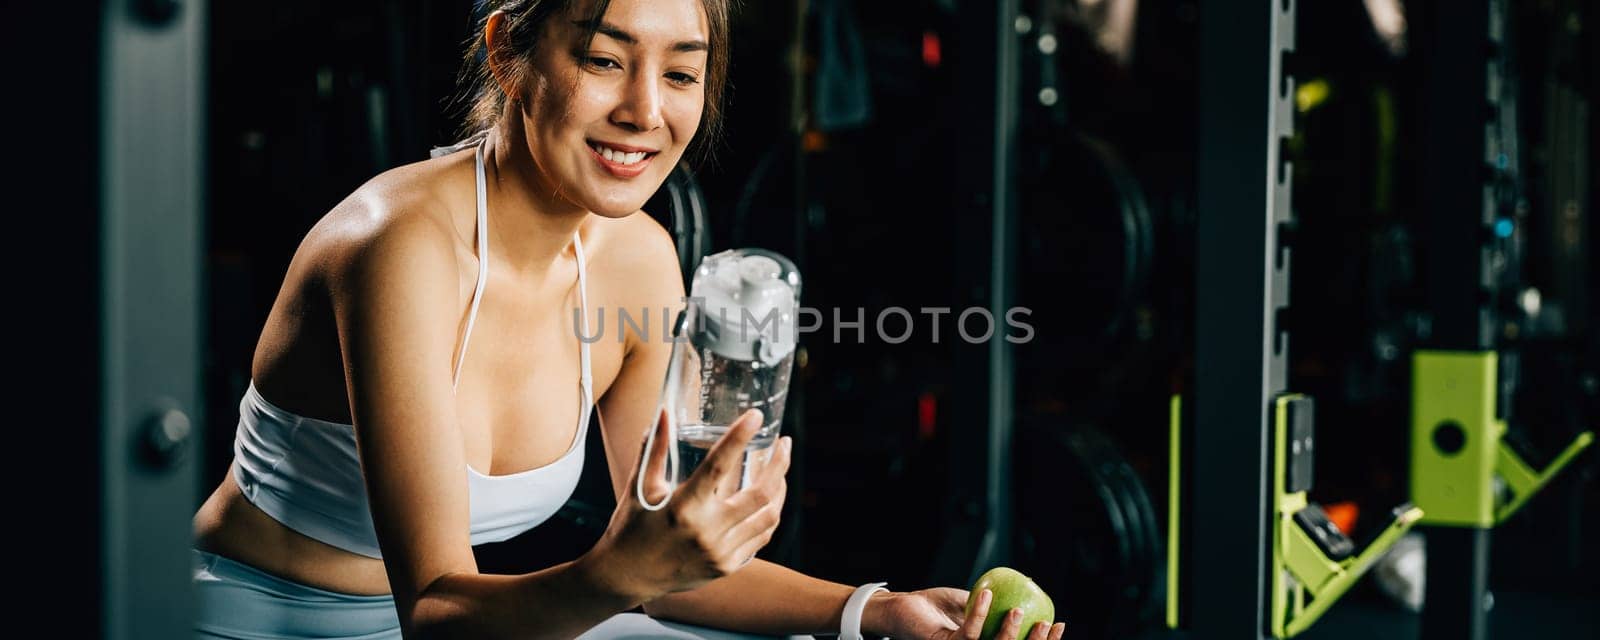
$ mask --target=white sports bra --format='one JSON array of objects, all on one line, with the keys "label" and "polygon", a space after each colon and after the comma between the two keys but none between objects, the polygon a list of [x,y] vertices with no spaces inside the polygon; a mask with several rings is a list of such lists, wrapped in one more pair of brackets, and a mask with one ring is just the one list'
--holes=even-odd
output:
[{"label": "white sports bra", "polygon": [[[355,431],[351,425],[297,416],[274,405],[261,396],[252,382],[240,404],[240,419],[236,433],[234,478],[246,499],[288,528],[335,547],[373,558],[381,558],[357,452]],[[579,420],[572,444],[562,457],[548,465],[514,474],[489,476],[466,465],[470,499],[470,532],[472,545],[506,540],[547,520],[566,502],[577,485],[583,463],[586,434],[593,403],[589,344],[580,339]],[[453,377],[458,382],[486,282],[488,269],[486,191],[483,149],[479,143],[476,153],[478,275]],[[587,333],[586,267],[581,239],[574,233],[581,307],[580,317]]]}]

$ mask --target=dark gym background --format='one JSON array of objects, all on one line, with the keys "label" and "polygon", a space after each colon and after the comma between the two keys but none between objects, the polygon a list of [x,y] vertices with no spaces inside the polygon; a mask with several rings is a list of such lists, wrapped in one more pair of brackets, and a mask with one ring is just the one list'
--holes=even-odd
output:
[{"label": "dark gym background", "polygon": [[[963,188],[989,170],[994,85],[993,35],[970,19],[986,10],[958,0],[750,0],[736,13],[726,143],[694,175],[704,199],[711,250],[760,245],[794,257],[805,278],[804,305],[867,311],[864,342],[814,334],[798,367],[786,430],[798,439],[784,529],[763,555],[822,578],[853,584],[886,579],[896,590],[963,583],[979,546],[963,533],[980,518],[982,456],[966,447],[985,427],[983,348],[962,345],[947,322],[937,345],[923,332],[901,345],[875,339],[872,320],[884,308],[985,306],[992,297],[985,202],[964,201]],[[1210,3],[1191,0],[1023,0],[1016,28],[1015,229],[1008,301],[1032,309],[1033,341],[1012,346],[1007,411],[1015,436],[1005,457],[1008,563],[1036,577],[1055,598],[1072,637],[1156,637],[1163,626],[1168,398],[1195,386],[1195,314],[1213,292],[1195,288],[1202,15]],[[254,343],[299,238],[336,202],[377,172],[420,159],[458,134],[457,76],[474,6],[471,0],[324,2],[213,3],[190,17],[201,25],[200,170],[200,370],[196,506],[225,473]],[[1319,431],[1314,501],[1346,510],[1353,538],[1366,536],[1389,507],[1406,500],[1410,352],[1427,339],[1432,320],[1420,271],[1434,239],[1422,232],[1424,143],[1428,12],[1451,12],[1448,0],[1302,0],[1295,9],[1295,135],[1280,151],[1294,164],[1291,388],[1317,397]],[[1600,370],[1594,186],[1597,6],[1584,0],[1509,2],[1508,153],[1499,168],[1510,184],[1499,325],[1513,435],[1532,459],[1551,455],[1578,431],[1600,427]],[[21,243],[57,249],[25,260],[26,304],[46,305],[45,338],[24,344],[51,394],[37,423],[99,424],[108,411],[62,388],[98,389],[106,377],[95,337],[105,333],[103,233],[92,215],[109,189],[96,181],[110,45],[93,45],[95,25],[116,20],[125,4],[89,2],[58,10],[7,4],[9,62],[19,68],[6,117],[23,136],[15,156],[44,171],[16,182]],[[1498,637],[1595,637],[1600,586],[1600,456],[1590,451],[1494,536],[1491,626]],[[525,571],[573,557],[598,535],[611,505],[596,437],[583,484],[563,515],[515,540],[478,549],[484,570]],[[1415,638],[1419,619],[1365,580],[1307,636]],[[100,552],[87,551],[48,571],[84,601],[83,638],[101,628]],[[62,495],[96,496],[39,507],[59,522],[95,522],[107,501],[97,466],[83,464]],[[103,445],[89,428],[45,435],[48,445],[88,458]],[[95,528],[69,528],[57,544],[103,550]],[[82,40],[46,40],[63,23],[83,26]],[[673,228],[660,198],[647,209]]]}]

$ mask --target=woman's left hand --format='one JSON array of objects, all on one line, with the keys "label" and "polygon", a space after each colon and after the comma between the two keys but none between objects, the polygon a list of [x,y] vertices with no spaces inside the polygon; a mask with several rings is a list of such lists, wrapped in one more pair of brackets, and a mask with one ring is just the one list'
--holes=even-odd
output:
[{"label": "woman's left hand", "polygon": [[[869,599],[863,612],[864,635],[874,638],[885,636],[897,639],[916,639],[958,636],[954,632],[962,628],[968,591],[951,588],[934,588],[914,592],[878,594]],[[1019,630],[1027,640],[1061,640],[1065,624],[1057,623],[1053,625],[1038,624],[1034,629]],[[991,612],[992,615],[1004,615],[1006,612]]]}]

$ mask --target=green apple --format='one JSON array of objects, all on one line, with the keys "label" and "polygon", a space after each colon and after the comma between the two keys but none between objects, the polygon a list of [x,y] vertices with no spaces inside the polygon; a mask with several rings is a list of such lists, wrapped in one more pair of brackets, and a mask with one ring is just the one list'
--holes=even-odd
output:
[{"label": "green apple", "polygon": [[1008,612],[1014,608],[1023,610],[1019,637],[1025,637],[1039,621],[1052,625],[1056,616],[1053,601],[1031,578],[1011,568],[997,567],[983,574],[972,586],[964,615],[971,617],[981,591],[988,588],[993,594],[990,606],[982,630],[981,640],[990,640],[995,637]]}]

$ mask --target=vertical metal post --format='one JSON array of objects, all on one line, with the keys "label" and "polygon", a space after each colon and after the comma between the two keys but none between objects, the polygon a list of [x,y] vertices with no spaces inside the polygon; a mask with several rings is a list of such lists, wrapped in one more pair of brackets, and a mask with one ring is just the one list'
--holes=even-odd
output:
[{"label": "vertical metal post", "polygon": [[[1421,181],[1424,227],[1420,235],[1428,240],[1424,271],[1427,306],[1431,313],[1429,349],[1448,352],[1479,353],[1495,349],[1494,277],[1488,238],[1496,214],[1491,177],[1496,169],[1489,146],[1500,75],[1495,58],[1503,26],[1495,17],[1497,6],[1493,0],[1441,0],[1431,3],[1421,25],[1427,41],[1421,49],[1424,79],[1421,119],[1424,124]],[[1422,632],[1424,639],[1481,640],[1487,637],[1488,567],[1491,523],[1427,527],[1428,558]]]},{"label": "vertical metal post", "polygon": [[1490,272],[1488,235],[1494,215],[1491,199],[1486,198],[1487,180],[1493,167],[1486,155],[1486,137],[1492,109],[1488,67],[1491,44],[1489,37],[1490,0],[1439,0],[1426,17],[1427,44],[1421,51],[1424,68],[1422,119],[1423,127],[1421,189],[1427,251],[1425,255],[1426,299],[1431,315],[1430,348],[1471,351],[1495,348],[1492,308],[1484,298],[1493,283]]},{"label": "vertical metal post", "polygon": [[1428,560],[1426,568],[1426,597],[1421,624],[1421,637],[1425,640],[1443,639],[1484,640],[1487,636],[1488,577],[1490,528],[1435,526],[1426,531]]},{"label": "vertical metal post", "polygon": [[1269,559],[1269,409],[1274,397],[1286,389],[1286,374],[1290,204],[1291,169],[1281,156],[1285,139],[1292,134],[1293,81],[1284,66],[1286,54],[1293,48],[1294,8],[1292,0],[1212,0],[1201,6],[1200,59],[1195,420],[1192,442],[1193,518],[1189,526],[1189,559],[1188,628],[1196,638],[1260,638],[1266,633]]},{"label": "vertical metal post", "polygon": [[[803,273],[811,273],[807,242],[811,227],[810,192],[804,134],[809,124],[808,75],[805,63],[809,6],[809,0],[795,0],[790,51],[790,107],[789,111],[793,174],[792,193],[794,260]],[[798,542],[803,533],[805,508],[801,508],[806,485],[808,430],[806,411],[808,389],[807,376],[797,373],[790,378],[789,398],[786,407],[790,417],[786,429],[795,445],[788,477],[789,499],[797,507],[785,509],[783,534],[788,552],[786,557],[774,558],[792,567],[805,567],[804,546]],[[799,366],[806,367],[807,351],[801,346]]]},{"label": "vertical metal post", "polygon": [[945,540],[941,542],[932,579],[939,584],[971,584],[983,570],[1010,561],[1012,530],[1011,483],[1013,428],[1012,344],[1004,339],[1003,322],[1013,299],[1015,230],[1014,163],[1018,108],[1018,66],[1020,39],[1014,27],[1021,0],[967,1],[957,7],[959,17],[956,35],[962,53],[957,63],[957,77],[994,78],[990,90],[962,98],[958,117],[969,125],[951,133],[956,156],[975,161],[955,188],[954,217],[958,242],[956,293],[962,301],[948,321],[970,320],[973,335],[981,334],[979,323],[961,315],[969,306],[986,310],[995,330],[988,341],[977,345],[954,339],[955,388],[979,390],[983,393],[957,393],[950,400],[951,429]]},{"label": "vertical metal post", "polygon": [[191,568],[191,519],[197,503],[199,406],[200,324],[202,86],[204,3],[196,0],[176,1],[125,0],[106,4],[101,34],[100,183],[101,435],[101,564],[104,639],[175,638],[192,635]]}]

